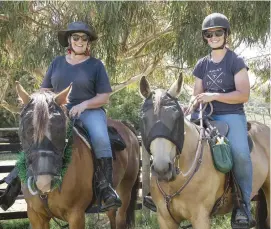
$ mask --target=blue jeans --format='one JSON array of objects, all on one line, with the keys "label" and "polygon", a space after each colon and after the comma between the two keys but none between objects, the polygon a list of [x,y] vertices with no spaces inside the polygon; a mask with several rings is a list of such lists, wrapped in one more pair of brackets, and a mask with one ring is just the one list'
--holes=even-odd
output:
[{"label": "blue jeans", "polygon": [[86,110],[82,112],[79,118],[83,123],[85,128],[88,132],[90,139],[96,158],[108,157],[112,157],[112,153],[111,146],[108,134],[107,123],[106,115],[105,111],[100,108],[101,109],[92,109]]},{"label": "blue jeans", "polygon": [[247,136],[247,123],[245,115],[235,114],[228,114],[224,115],[212,115],[213,120],[225,121],[229,126],[229,132],[227,137],[230,143],[232,151],[233,159],[233,171],[235,175],[237,181],[241,189],[245,203],[250,211],[251,208],[250,203],[250,198],[252,190],[252,165],[248,143]]}]

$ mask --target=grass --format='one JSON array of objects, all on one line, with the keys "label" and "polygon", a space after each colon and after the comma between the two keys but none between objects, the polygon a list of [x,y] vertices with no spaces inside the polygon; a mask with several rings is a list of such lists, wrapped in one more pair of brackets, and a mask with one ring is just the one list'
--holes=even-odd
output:
[{"label": "grass", "polygon": [[[157,218],[155,213],[151,213],[149,218],[146,218],[146,214],[145,214],[141,211],[137,211],[136,214],[136,225],[134,229],[159,229],[159,224],[158,226]],[[86,229],[110,229],[110,227],[107,216],[105,214],[101,214],[98,220],[98,216],[99,215],[95,214],[94,215],[90,215],[86,216]],[[0,225],[0,229],[30,229],[28,219],[23,219],[19,220],[1,221]],[[212,225],[211,229],[227,229],[231,228],[230,223],[230,214],[226,214],[228,215],[220,216],[216,217],[211,220],[212,224]],[[59,229],[59,227],[51,220],[50,224],[50,228],[53,229]],[[181,224],[181,226],[188,225],[189,223],[190,222],[185,222]],[[66,223],[60,221],[62,226]]]}]

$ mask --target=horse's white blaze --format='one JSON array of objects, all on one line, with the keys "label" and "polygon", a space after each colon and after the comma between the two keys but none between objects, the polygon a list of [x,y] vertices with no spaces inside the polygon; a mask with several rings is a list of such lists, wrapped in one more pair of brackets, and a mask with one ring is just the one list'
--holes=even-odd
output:
[{"label": "horse's white blaze", "polygon": [[157,171],[161,171],[161,172],[165,170],[165,168],[168,168],[168,164],[171,163],[173,164],[176,153],[176,146],[170,141],[164,138],[156,138],[151,142],[150,149],[153,156],[153,165]]}]

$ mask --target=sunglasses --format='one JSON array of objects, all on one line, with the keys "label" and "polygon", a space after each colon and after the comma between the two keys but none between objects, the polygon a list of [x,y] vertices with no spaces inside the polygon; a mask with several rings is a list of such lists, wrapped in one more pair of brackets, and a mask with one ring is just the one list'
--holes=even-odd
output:
[{"label": "sunglasses", "polygon": [[81,36],[77,34],[72,34],[71,36],[74,41],[79,41],[79,40],[81,37],[82,41],[87,42],[85,41],[89,41],[89,36],[85,34]]},{"label": "sunglasses", "polygon": [[216,37],[220,37],[224,35],[223,34],[226,32],[223,30],[216,30],[214,31],[205,31],[204,33],[204,37],[207,38],[212,38],[215,34]]}]

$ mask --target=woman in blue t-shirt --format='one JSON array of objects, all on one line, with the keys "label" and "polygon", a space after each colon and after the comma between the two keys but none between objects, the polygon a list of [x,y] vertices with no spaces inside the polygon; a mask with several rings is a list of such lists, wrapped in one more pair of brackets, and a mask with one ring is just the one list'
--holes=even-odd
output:
[{"label": "woman in blue t-shirt", "polygon": [[226,122],[229,126],[228,138],[231,144],[234,162],[233,169],[234,174],[243,194],[244,205],[244,209],[237,209],[236,213],[235,222],[242,224],[246,224],[251,223],[250,204],[250,200],[252,189],[252,165],[247,137],[247,123],[245,114],[243,104],[248,101],[250,92],[250,86],[247,72],[248,68],[241,57],[238,56],[232,51],[225,46],[227,38],[230,34],[230,25],[228,19],[222,14],[218,13],[214,13],[207,16],[204,20],[202,26],[202,34],[204,42],[212,49],[211,53],[199,60],[196,65],[193,72],[195,79],[194,91],[191,101],[195,107],[201,102],[206,103],[211,102],[213,106],[212,118],[215,120],[221,120]]},{"label": "woman in blue t-shirt", "polygon": [[68,48],[68,54],[63,56],[59,56],[55,58],[49,67],[41,86],[42,89],[48,90],[52,90],[57,93],[65,89],[72,83],[72,90],[69,96],[69,103],[66,105],[69,110],[69,114],[72,119],[79,118],[83,123],[85,128],[88,132],[92,146],[98,162],[99,169],[98,170],[100,180],[98,185],[102,199],[104,203],[101,207],[101,211],[107,211],[113,208],[117,208],[121,206],[121,202],[117,194],[112,187],[112,154],[110,142],[108,134],[106,114],[102,106],[106,104],[112,91],[107,73],[103,64],[101,61],[89,55],[90,42],[98,39],[95,31],[86,24],[82,22],[74,22],[69,24],[67,30],[58,31],[58,39],[61,45]]}]

